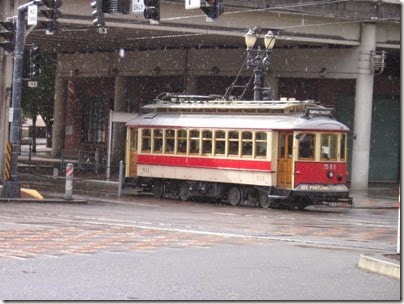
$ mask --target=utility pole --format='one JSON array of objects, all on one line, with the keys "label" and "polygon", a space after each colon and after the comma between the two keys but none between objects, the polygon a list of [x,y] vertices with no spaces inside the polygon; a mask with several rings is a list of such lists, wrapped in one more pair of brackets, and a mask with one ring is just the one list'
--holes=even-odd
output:
[{"label": "utility pole", "polygon": [[25,15],[30,5],[41,5],[44,3],[40,0],[35,0],[26,4],[19,6],[16,27],[14,62],[13,78],[12,97],[12,101],[9,114],[10,128],[10,141],[12,146],[10,179],[4,182],[3,186],[2,197],[11,198],[21,198],[21,190],[18,175],[18,156],[20,152],[20,133],[22,121],[22,112],[21,103],[23,62],[25,22]]}]

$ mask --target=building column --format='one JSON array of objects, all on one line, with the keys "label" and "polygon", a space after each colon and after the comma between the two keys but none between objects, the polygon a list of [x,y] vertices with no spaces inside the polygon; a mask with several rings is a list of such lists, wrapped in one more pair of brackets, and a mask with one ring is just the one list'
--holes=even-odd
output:
[{"label": "building column", "polygon": [[67,79],[60,77],[56,77],[55,82],[54,115],[53,119],[52,140],[52,146],[51,157],[56,158],[61,156],[62,149],[64,149],[65,136],[66,120],[65,121],[66,113],[67,95],[68,83]]},{"label": "building column", "polygon": [[[126,129],[124,123],[113,123],[112,146],[111,157],[113,166],[118,164],[120,160],[124,160]],[[114,107],[114,112],[126,112],[126,95],[127,78],[122,76],[117,76],[115,79],[115,84]],[[109,133],[112,130],[108,130]]]},{"label": "building column", "polygon": [[354,128],[352,162],[352,167],[351,190],[367,190],[369,177],[369,163],[372,116],[372,109],[373,89],[374,75],[370,68],[370,60],[371,52],[376,49],[376,24],[362,24],[361,35],[361,44],[359,48],[359,54],[358,75],[356,81],[355,103],[354,122]]}]

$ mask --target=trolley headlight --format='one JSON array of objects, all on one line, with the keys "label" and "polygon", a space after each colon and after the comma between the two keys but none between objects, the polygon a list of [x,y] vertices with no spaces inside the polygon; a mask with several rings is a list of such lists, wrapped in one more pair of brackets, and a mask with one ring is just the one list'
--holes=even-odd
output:
[{"label": "trolley headlight", "polygon": [[334,172],[332,171],[328,171],[327,176],[330,180],[331,179],[334,177]]}]

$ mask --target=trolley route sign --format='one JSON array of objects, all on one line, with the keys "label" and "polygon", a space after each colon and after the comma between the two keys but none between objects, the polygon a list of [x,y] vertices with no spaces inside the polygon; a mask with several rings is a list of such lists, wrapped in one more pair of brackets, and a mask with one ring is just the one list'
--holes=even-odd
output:
[{"label": "trolley route sign", "polygon": [[347,191],[347,187],[344,185],[322,185],[314,184],[316,185],[306,184],[302,184],[297,187],[296,186],[296,190],[307,191],[326,191],[324,192],[333,191]]}]

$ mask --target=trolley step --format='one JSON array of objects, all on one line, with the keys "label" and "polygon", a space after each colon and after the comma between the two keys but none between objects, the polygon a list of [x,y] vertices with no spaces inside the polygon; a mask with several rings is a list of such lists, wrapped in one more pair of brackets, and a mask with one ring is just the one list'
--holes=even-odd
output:
[{"label": "trolley step", "polygon": [[287,196],[273,195],[268,195],[268,198],[273,199],[287,199],[288,197]]}]

